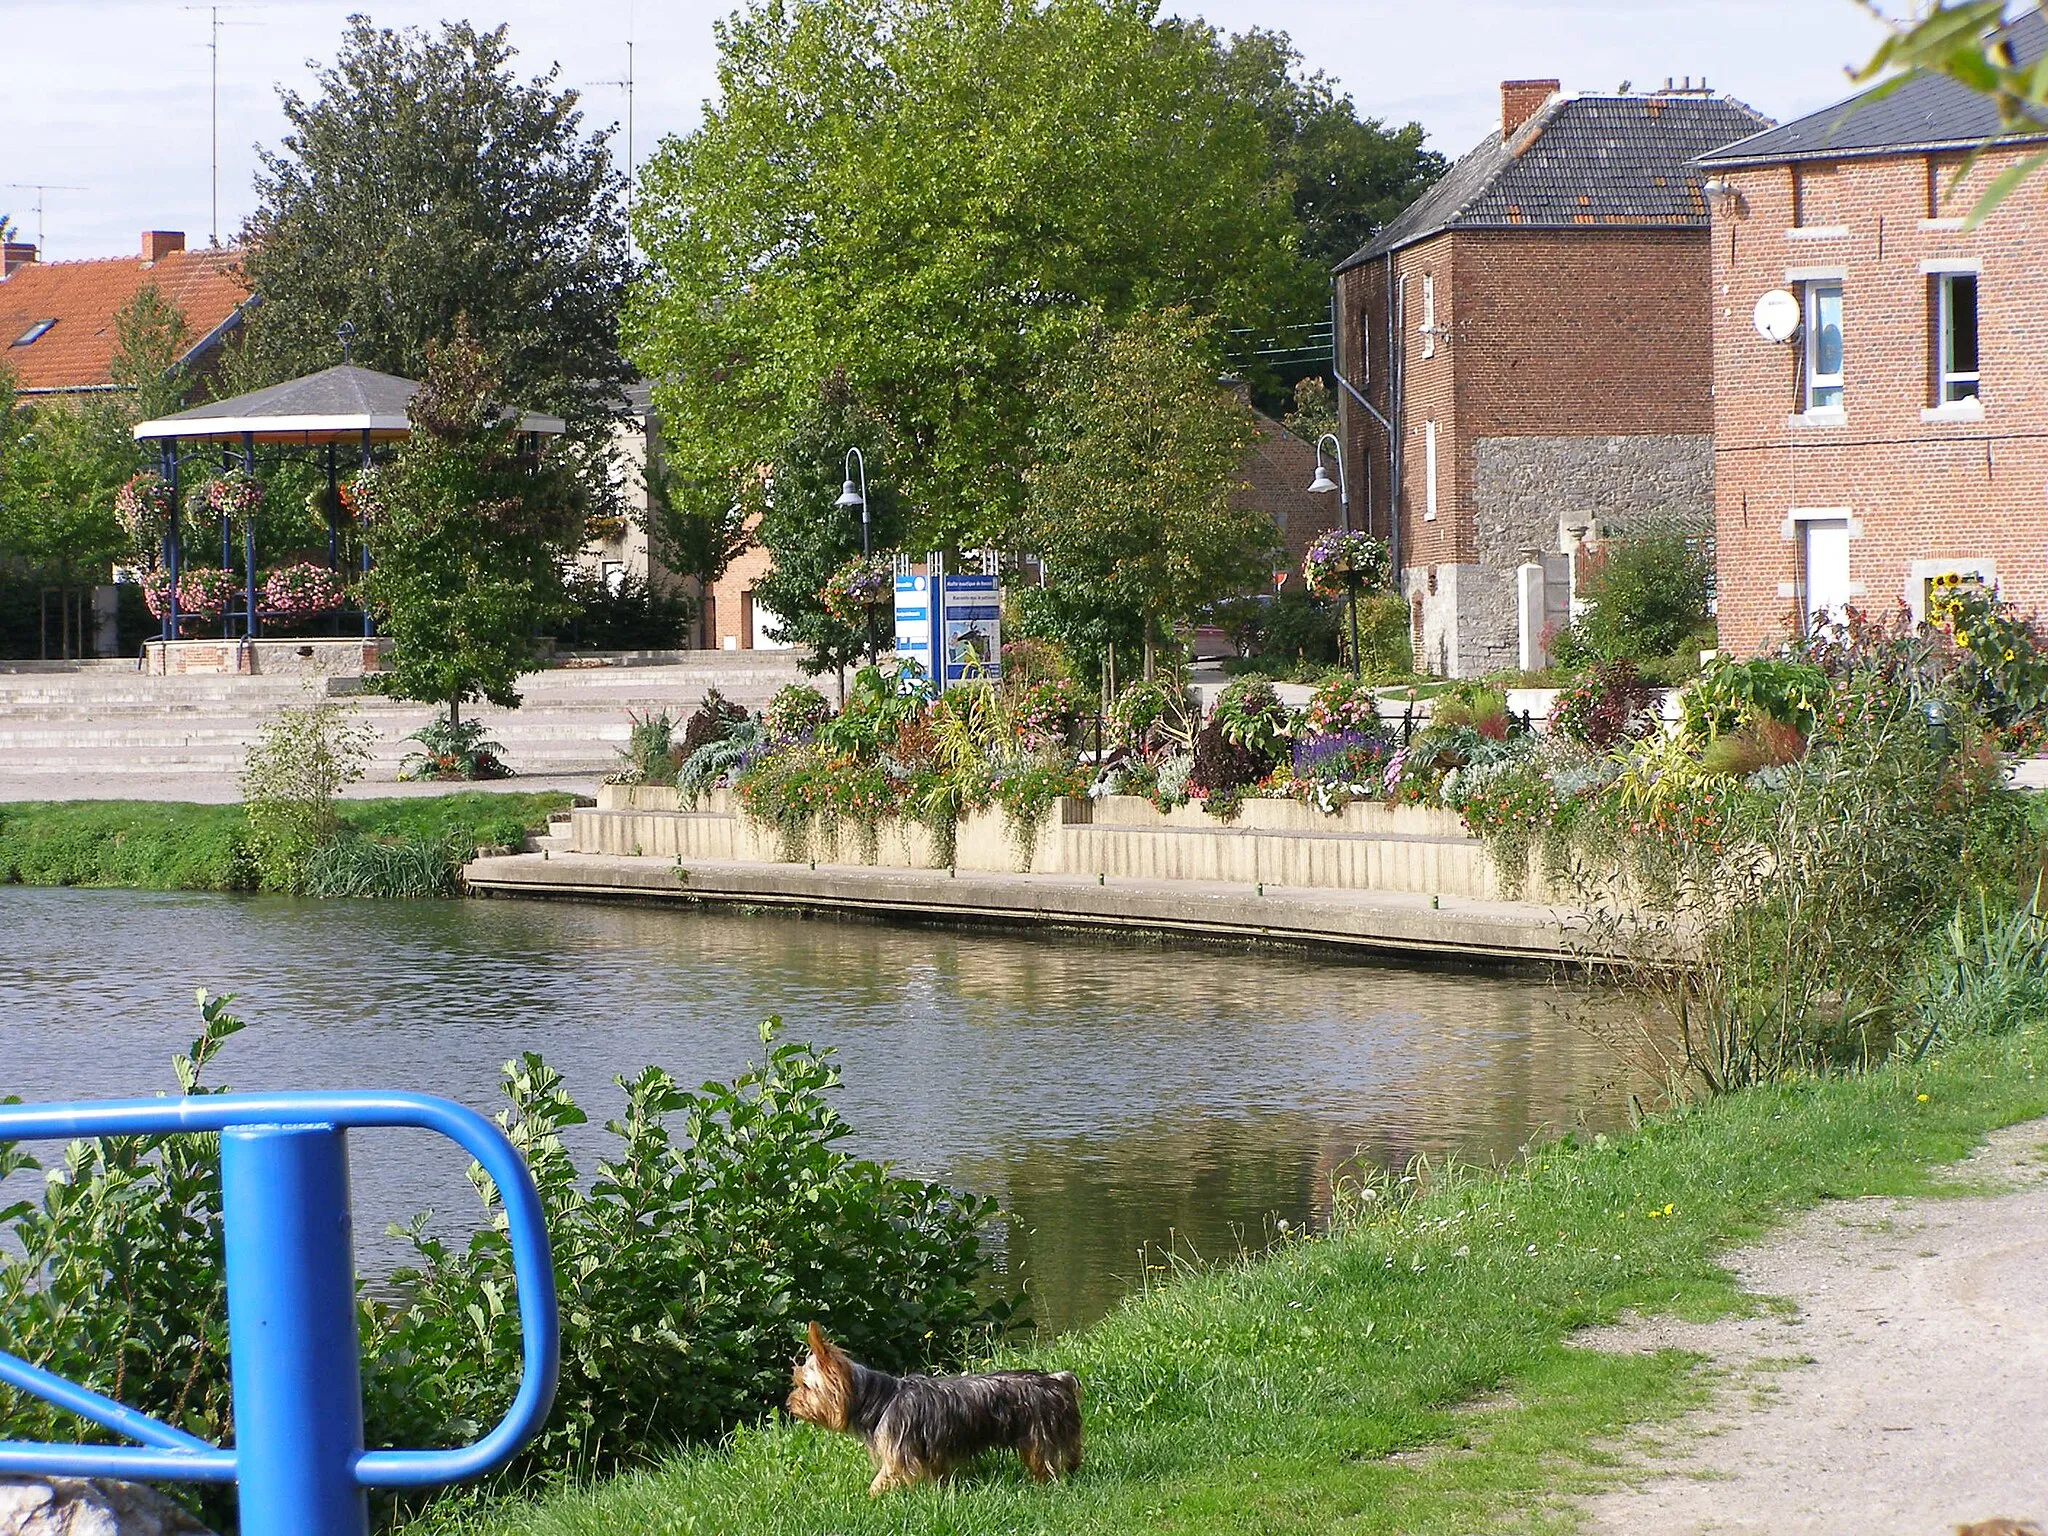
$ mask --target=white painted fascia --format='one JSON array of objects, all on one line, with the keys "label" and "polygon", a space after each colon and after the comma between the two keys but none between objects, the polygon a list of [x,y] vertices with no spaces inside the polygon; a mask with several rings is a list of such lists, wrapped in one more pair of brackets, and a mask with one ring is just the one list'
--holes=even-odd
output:
[{"label": "white painted fascia", "polygon": [[1843,521],[1847,523],[1847,536],[1853,540],[1863,537],[1863,525],[1848,507],[1810,507],[1789,509],[1781,525],[1781,540],[1792,543],[1798,536],[1800,523],[1822,521]]}]

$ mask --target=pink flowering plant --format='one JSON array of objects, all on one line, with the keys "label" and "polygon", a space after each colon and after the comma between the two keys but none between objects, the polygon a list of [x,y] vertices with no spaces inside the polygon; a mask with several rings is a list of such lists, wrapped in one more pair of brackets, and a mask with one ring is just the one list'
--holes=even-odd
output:
[{"label": "pink flowering plant", "polygon": [[1303,565],[1303,579],[1312,592],[1327,597],[1341,596],[1350,591],[1379,591],[1388,585],[1391,573],[1388,549],[1382,541],[1364,532],[1331,529],[1318,536],[1308,549]]},{"label": "pink flowering plant", "polygon": [[1376,730],[1379,724],[1376,695],[1372,687],[1359,678],[1337,673],[1318,685],[1301,717],[1299,734],[1306,739]]},{"label": "pink flowering plant", "polygon": [[309,562],[302,562],[273,569],[265,575],[261,591],[263,607],[267,613],[289,620],[308,618],[343,607],[346,596],[345,584],[338,572]]},{"label": "pink flowering plant", "polygon": [[230,469],[206,483],[203,494],[203,503],[206,511],[216,518],[225,518],[238,527],[244,527],[251,523],[260,510],[264,499],[264,486],[255,476],[243,469]]},{"label": "pink flowering plant", "polygon": [[[177,587],[178,605],[181,617],[210,619],[219,617],[230,604],[241,586],[234,572],[219,568],[189,567],[180,572]],[[153,616],[163,618],[168,610],[169,583],[167,573],[159,569],[143,581],[143,592],[146,605]]]},{"label": "pink flowering plant", "polygon": [[114,501],[115,513],[136,552],[146,560],[155,560],[160,544],[171,532],[175,507],[175,496],[169,483],[153,471],[144,470],[131,477],[116,493]]}]

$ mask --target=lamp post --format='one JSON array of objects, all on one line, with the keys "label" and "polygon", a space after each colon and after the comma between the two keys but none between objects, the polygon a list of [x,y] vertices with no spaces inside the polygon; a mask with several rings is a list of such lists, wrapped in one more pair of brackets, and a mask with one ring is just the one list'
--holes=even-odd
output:
[{"label": "lamp post", "polygon": [[[856,446],[846,452],[843,490],[834,505],[842,509],[858,508],[861,516],[861,552],[864,558],[870,554],[871,515],[868,503],[864,455]],[[876,664],[877,647],[873,604],[864,604],[868,661],[870,667]],[[858,484],[855,478],[856,467],[859,475]]]},{"label": "lamp post", "polygon": [[[1349,533],[1348,500],[1348,484],[1344,465],[1341,442],[1334,433],[1325,433],[1315,442],[1316,466],[1314,478],[1307,490],[1312,493],[1325,494],[1335,491],[1339,494],[1339,529]],[[1351,663],[1354,676],[1362,675],[1356,599],[1358,584],[1355,574],[1347,577],[1346,590],[1351,647]],[[1337,479],[1333,484],[1325,466],[1323,452],[1325,442],[1329,444],[1337,469]]]}]

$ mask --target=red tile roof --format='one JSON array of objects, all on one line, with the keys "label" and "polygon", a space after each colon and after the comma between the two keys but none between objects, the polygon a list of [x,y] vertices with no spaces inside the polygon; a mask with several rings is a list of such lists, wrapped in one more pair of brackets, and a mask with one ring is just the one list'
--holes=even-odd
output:
[{"label": "red tile roof", "polygon": [[[10,371],[19,390],[74,389],[107,384],[115,342],[114,315],[151,282],[186,318],[188,354],[202,345],[249,297],[240,277],[238,249],[208,249],[172,252],[151,264],[138,256],[22,265],[0,281],[0,369]],[[54,319],[57,323],[28,345],[15,344],[40,322]]]}]

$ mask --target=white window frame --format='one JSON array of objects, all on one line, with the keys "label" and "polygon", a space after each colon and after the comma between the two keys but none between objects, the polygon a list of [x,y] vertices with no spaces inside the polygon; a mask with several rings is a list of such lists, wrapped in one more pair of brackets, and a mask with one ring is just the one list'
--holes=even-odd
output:
[{"label": "white window frame", "polygon": [[1426,273],[1421,275],[1421,293],[1422,315],[1420,330],[1423,340],[1421,356],[1426,359],[1435,357],[1437,335],[1435,295],[1433,274]]},{"label": "white window frame", "polygon": [[1438,481],[1437,422],[1433,418],[1424,423],[1425,497],[1425,521],[1435,521],[1438,515]]},{"label": "white window frame", "polygon": [[1972,580],[1995,595],[1998,590],[1997,563],[1992,558],[1944,558],[1915,560],[1909,563],[1907,577],[1900,594],[1915,624],[1926,621],[1928,586],[1939,576],[1952,574]]},{"label": "white window frame", "polygon": [[[1973,271],[1948,270],[1934,273],[1937,303],[1937,367],[1935,408],[1981,406],[1981,283],[1979,274]],[[1977,353],[1977,367],[1967,371],[1958,371],[1953,367],[1954,341],[1953,292],[1957,281],[1970,281],[1975,291],[1973,310],[1973,348]]]},{"label": "white window frame", "polygon": [[[1831,419],[1844,415],[1846,359],[1846,306],[1844,298],[1845,283],[1838,277],[1808,279],[1802,283],[1802,339],[1804,370],[1802,409],[1807,416]],[[1818,314],[1821,294],[1833,290],[1841,319],[1839,323],[1844,344],[1840,370],[1832,374],[1822,374],[1818,368],[1819,331]],[[1833,402],[1823,403],[1817,398],[1824,389],[1834,392]]]}]

